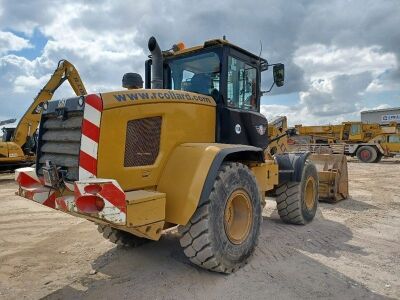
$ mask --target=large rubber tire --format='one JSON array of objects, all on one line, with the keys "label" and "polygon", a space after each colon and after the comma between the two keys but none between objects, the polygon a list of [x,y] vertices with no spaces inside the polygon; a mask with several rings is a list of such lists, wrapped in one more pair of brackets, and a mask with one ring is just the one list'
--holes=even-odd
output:
[{"label": "large rubber tire", "polygon": [[134,248],[142,245],[150,241],[149,239],[139,237],[124,231],[113,228],[107,225],[98,224],[98,230],[103,236],[106,239],[117,245],[127,247],[132,247]]},{"label": "large rubber tire", "polygon": [[382,159],[383,155],[379,152],[377,155],[377,157],[374,162],[375,163],[379,163]]},{"label": "large rubber tire", "polygon": [[[211,192],[208,198],[199,203],[197,209],[187,225],[178,227],[181,234],[180,244],[184,249],[185,255],[189,258],[191,262],[203,268],[214,271],[224,273],[231,273],[243,266],[252,255],[256,246],[262,221],[261,210],[260,195],[255,177],[248,167],[240,163],[232,162],[227,162],[222,164],[219,170]],[[232,203],[232,198],[241,193],[246,197],[248,211],[252,210],[245,219],[248,221],[246,226],[241,228],[246,228],[246,232],[242,236],[241,242],[232,243],[232,237],[229,237],[230,229],[226,222],[227,215],[230,207],[228,203]]]},{"label": "large rubber tire", "polygon": [[277,198],[276,198],[278,213],[280,217],[284,222],[292,224],[303,225],[312,221],[316,213],[318,205],[318,175],[317,170],[314,164],[307,160],[304,166],[301,179],[301,182],[289,182],[282,185],[276,189]]},{"label": "large rubber tire", "polygon": [[367,163],[374,163],[376,160],[378,156],[377,149],[371,146],[362,146],[358,148],[356,154],[357,158],[362,162]]}]

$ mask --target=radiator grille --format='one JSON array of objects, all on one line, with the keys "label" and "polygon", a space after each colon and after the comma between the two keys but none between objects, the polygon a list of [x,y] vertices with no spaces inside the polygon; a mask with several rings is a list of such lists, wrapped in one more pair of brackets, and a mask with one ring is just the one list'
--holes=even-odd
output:
[{"label": "radiator grille", "polygon": [[77,111],[68,114],[67,118],[63,120],[53,115],[48,115],[42,119],[43,124],[41,130],[37,161],[38,167],[38,174],[43,176],[42,168],[48,160],[65,171],[65,179],[72,181],[78,180],[79,174],[79,157],[82,121],[83,115],[83,111]]},{"label": "radiator grille", "polygon": [[124,166],[129,167],[150,165],[154,164],[159,152],[159,151],[162,117],[151,117],[136,120],[132,120],[127,123],[126,140],[125,149]]}]

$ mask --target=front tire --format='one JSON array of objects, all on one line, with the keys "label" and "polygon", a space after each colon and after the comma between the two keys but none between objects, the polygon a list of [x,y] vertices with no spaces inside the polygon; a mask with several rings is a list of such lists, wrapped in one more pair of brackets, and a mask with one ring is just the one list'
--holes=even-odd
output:
[{"label": "front tire", "polygon": [[240,163],[227,162],[222,164],[219,170],[211,192],[208,198],[199,203],[196,211],[187,225],[179,228],[181,235],[180,244],[184,248],[184,252],[191,262],[205,269],[223,273],[231,273],[244,265],[253,253],[258,239],[262,218],[261,213],[260,194],[255,177],[248,167]]},{"label": "front tire", "polygon": [[312,221],[316,213],[318,205],[318,174],[315,165],[308,160],[307,160],[304,166],[302,176],[300,182],[289,182],[282,185],[276,189],[277,198],[276,198],[278,213],[282,221],[292,224],[303,225]]}]

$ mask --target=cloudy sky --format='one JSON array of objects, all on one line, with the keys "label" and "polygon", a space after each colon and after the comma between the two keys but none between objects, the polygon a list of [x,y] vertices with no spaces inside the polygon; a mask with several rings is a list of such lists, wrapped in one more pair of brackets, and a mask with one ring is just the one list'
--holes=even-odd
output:
[{"label": "cloudy sky", "polygon": [[[228,40],[255,53],[259,53],[261,40],[263,47],[262,55],[270,62],[283,62],[286,66],[286,84],[262,98],[262,112],[270,118],[279,115],[287,115],[291,124],[337,123],[346,120],[358,120],[360,110],[400,106],[400,1],[339,0],[321,1],[271,1],[267,0],[251,1],[203,1],[199,0],[131,1],[47,1],[43,0],[31,1],[0,0],[0,120],[20,116],[49,78],[60,59],[68,59],[77,67],[88,90],[94,92],[120,89],[122,74],[132,71],[144,74],[144,61],[147,56],[147,40],[152,35],[156,36],[164,50],[180,40],[188,46],[200,45],[204,40],[226,36]],[[54,97],[67,97],[74,92],[65,84]],[[264,73],[263,85],[269,88],[271,73]]]}]

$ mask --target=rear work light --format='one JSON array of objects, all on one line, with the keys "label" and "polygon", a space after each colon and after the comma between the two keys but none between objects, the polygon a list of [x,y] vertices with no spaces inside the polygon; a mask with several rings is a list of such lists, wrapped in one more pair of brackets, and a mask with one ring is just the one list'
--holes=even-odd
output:
[{"label": "rear work light", "polygon": [[79,211],[85,213],[96,213],[101,212],[104,208],[105,204],[103,199],[100,197],[92,195],[88,196],[83,196],[79,197],[76,201],[76,205]]},{"label": "rear work light", "polygon": [[85,185],[84,190],[85,192],[91,194],[95,195],[100,192],[101,192],[102,188],[100,185],[96,184],[91,184],[86,186]]}]

